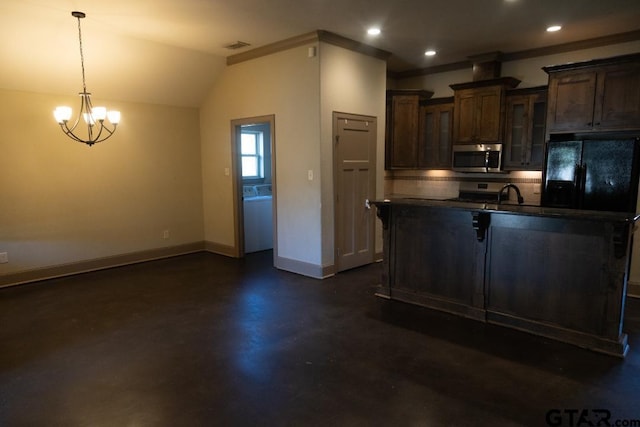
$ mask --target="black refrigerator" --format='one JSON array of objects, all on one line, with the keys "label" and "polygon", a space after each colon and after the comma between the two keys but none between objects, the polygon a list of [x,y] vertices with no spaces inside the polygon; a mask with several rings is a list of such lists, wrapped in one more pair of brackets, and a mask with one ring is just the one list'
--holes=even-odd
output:
[{"label": "black refrigerator", "polygon": [[541,202],[541,206],[591,210],[625,212],[636,212],[637,190],[638,192],[640,141],[637,137],[626,139],[592,139],[548,142],[543,175],[543,188]]}]

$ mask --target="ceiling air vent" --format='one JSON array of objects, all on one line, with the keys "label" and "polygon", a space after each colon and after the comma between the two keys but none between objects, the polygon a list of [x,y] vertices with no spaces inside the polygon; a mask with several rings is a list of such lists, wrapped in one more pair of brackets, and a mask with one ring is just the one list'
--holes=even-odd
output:
[{"label": "ceiling air vent", "polygon": [[231,50],[235,50],[249,46],[250,46],[250,44],[245,42],[239,41],[236,42],[225,46],[223,46],[227,49]]}]

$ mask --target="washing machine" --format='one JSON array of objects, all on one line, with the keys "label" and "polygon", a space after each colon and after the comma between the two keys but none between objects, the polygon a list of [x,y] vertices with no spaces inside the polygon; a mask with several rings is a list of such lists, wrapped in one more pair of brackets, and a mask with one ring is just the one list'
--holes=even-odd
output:
[{"label": "washing machine", "polygon": [[273,212],[271,184],[261,184],[259,185],[247,185],[243,186],[244,226],[245,253],[249,253],[271,249],[273,248]]}]

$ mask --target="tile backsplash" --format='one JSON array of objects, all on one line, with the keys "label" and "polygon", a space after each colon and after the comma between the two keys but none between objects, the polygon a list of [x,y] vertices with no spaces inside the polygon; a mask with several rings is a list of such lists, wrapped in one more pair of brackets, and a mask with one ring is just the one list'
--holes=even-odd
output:
[{"label": "tile backsplash", "polygon": [[526,204],[540,205],[541,171],[516,171],[506,174],[465,174],[448,171],[394,170],[386,170],[385,175],[385,187],[384,192],[385,198],[398,197],[420,197],[440,199],[458,197],[460,182],[484,182],[513,183],[519,187]]}]

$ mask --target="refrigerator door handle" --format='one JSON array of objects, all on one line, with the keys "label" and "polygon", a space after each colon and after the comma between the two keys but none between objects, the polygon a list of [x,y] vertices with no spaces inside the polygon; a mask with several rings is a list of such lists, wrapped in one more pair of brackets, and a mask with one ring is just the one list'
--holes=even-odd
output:
[{"label": "refrigerator door handle", "polygon": [[575,209],[579,208],[581,204],[581,200],[580,196],[581,192],[582,172],[582,166],[576,162],[574,169],[573,190],[571,197],[571,207]]},{"label": "refrigerator door handle", "polygon": [[576,163],[574,167],[574,174],[573,178],[574,192],[578,192],[579,190],[581,178],[581,167],[580,165]]},{"label": "refrigerator door handle", "polygon": [[580,193],[580,183],[582,180],[582,167],[577,162],[574,169],[573,178],[573,193],[571,196],[571,207],[576,208],[578,207],[578,196]]},{"label": "refrigerator door handle", "polygon": [[586,184],[587,172],[587,165],[588,164],[584,163],[581,167],[580,178],[580,186],[578,194],[579,199],[578,202],[578,208],[581,209],[584,207],[584,201]]}]

